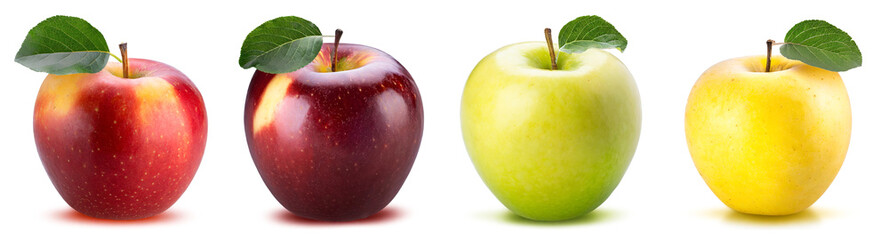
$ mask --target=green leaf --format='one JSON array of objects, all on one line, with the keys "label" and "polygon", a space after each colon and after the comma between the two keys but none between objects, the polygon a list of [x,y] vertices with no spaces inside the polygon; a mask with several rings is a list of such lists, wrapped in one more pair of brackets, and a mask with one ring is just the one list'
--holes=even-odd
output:
[{"label": "green leaf", "polygon": [[576,53],[583,52],[590,48],[598,48],[602,49],[611,48],[615,48],[622,52],[627,48],[627,40],[609,23],[600,17],[594,15],[592,16],[583,16],[575,19],[563,26],[559,33],[559,41],[560,51],[568,53]]},{"label": "green leaf", "polygon": [[102,70],[107,63],[110,53],[103,35],[85,20],[76,17],[64,16],[55,16],[44,20],[31,29],[15,57],[15,61],[35,71],[59,75],[78,73],[95,73]]},{"label": "green leaf", "polygon": [[269,73],[285,73],[295,71],[312,62],[320,51],[322,44],[322,36],[318,27],[309,21],[295,16],[287,16],[278,18],[265,22],[248,34],[242,46],[239,63],[243,69],[254,67],[261,71]]},{"label": "green leaf", "polygon": [[786,57],[792,59],[799,60],[807,64],[827,70],[838,72],[848,70],[862,65],[862,56],[856,44],[847,33],[832,25],[823,20],[806,20],[795,25],[788,31],[785,37],[784,43],[780,48],[781,54]]}]

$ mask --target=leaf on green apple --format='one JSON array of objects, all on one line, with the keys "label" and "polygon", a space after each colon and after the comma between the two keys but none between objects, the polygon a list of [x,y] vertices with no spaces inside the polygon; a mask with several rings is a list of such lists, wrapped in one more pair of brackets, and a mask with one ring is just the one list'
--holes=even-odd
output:
[{"label": "leaf on green apple", "polygon": [[265,22],[248,34],[242,45],[239,63],[244,70],[254,66],[261,71],[269,73],[285,73],[295,71],[312,62],[320,51],[322,44],[322,34],[318,27],[308,20],[293,16],[284,16]]},{"label": "leaf on green apple", "polygon": [[615,48],[622,52],[627,48],[627,40],[609,23],[597,15],[579,17],[571,21],[562,27],[559,33],[559,41],[560,51],[568,53],[578,53],[583,52],[590,48],[598,48],[602,49]]},{"label": "leaf on green apple", "polygon": [[29,31],[16,56],[15,61],[35,71],[59,75],[78,73],[95,73],[101,71],[107,63],[110,54],[108,46],[103,35],[95,28],[86,21],[80,18],[67,16],[53,16],[39,23]]},{"label": "leaf on green apple", "polygon": [[862,65],[862,58],[861,53],[855,42],[847,33],[825,21],[821,20],[806,20],[795,25],[788,31],[785,37],[784,43],[780,48],[781,54],[786,57],[792,59],[799,60],[807,64],[827,70],[838,72],[848,70]]}]

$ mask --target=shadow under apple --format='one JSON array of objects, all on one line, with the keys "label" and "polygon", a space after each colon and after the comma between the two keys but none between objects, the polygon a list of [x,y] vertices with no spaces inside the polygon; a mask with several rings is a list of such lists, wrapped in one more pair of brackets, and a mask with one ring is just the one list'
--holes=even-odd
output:
[{"label": "shadow under apple", "polygon": [[150,217],[141,219],[129,220],[116,220],[96,218],[85,215],[72,209],[66,209],[55,214],[57,218],[65,221],[78,223],[89,224],[121,225],[130,225],[153,224],[176,221],[181,218],[180,214],[174,211],[166,211],[160,214]]},{"label": "shadow under apple", "polygon": [[783,216],[775,216],[755,215],[742,213],[729,209],[724,209],[711,211],[712,216],[721,218],[726,222],[730,223],[754,225],[795,225],[816,223],[826,217],[832,216],[831,212],[823,209],[818,209],[810,208],[795,214]]},{"label": "shadow under apple", "polygon": [[617,217],[619,214],[613,210],[603,209],[597,209],[585,215],[572,219],[561,221],[538,221],[527,219],[507,210],[484,214],[486,218],[492,219],[506,223],[533,226],[549,227],[562,226],[569,226],[589,224],[611,220]]},{"label": "shadow under apple", "polygon": [[305,225],[328,226],[351,225],[358,225],[377,224],[394,221],[402,217],[403,215],[402,211],[397,208],[391,207],[387,207],[379,212],[366,218],[352,221],[340,222],[323,221],[305,218],[295,215],[287,210],[283,209],[275,213],[277,219],[283,222],[295,224]]}]

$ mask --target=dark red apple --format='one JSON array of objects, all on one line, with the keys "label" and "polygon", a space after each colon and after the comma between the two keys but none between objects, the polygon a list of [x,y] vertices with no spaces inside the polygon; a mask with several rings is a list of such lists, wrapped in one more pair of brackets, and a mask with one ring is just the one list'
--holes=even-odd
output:
[{"label": "dark red apple", "polygon": [[102,71],[92,74],[48,75],[40,88],[34,111],[34,134],[39,155],[53,184],[65,201],[74,209],[88,216],[109,219],[138,219],[153,216],[166,210],[182,195],[194,176],[202,158],[207,136],[207,115],[202,97],[193,83],[183,73],[165,64],[145,59],[129,59],[130,78],[123,78],[121,63],[109,63]]},{"label": "dark red apple", "polygon": [[282,74],[271,74],[257,71],[252,79],[247,96],[245,110],[245,128],[248,145],[260,175],[275,198],[289,211],[301,217],[327,221],[348,221],[367,217],[383,209],[395,196],[404,182],[418,153],[423,129],[423,110],[419,91],[411,76],[403,66],[385,52],[363,45],[339,44],[336,73],[330,70],[330,50],[333,44],[324,44],[319,54],[312,63],[294,72]]}]

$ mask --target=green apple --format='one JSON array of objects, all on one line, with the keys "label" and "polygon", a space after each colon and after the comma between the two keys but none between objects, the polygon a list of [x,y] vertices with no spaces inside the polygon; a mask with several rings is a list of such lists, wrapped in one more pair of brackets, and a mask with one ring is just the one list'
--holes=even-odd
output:
[{"label": "green apple", "polygon": [[573,54],[559,52],[556,71],[550,69],[550,55],[544,42],[524,42],[503,47],[482,59],[472,72],[465,86],[461,106],[462,131],[467,150],[481,178],[497,198],[509,209],[518,215],[532,220],[547,221],[567,220],[587,214],[603,203],[616,187],[627,169],[636,149],[640,133],[641,121],[640,97],[634,80],[626,66],[612,54],[597,48]]}]

